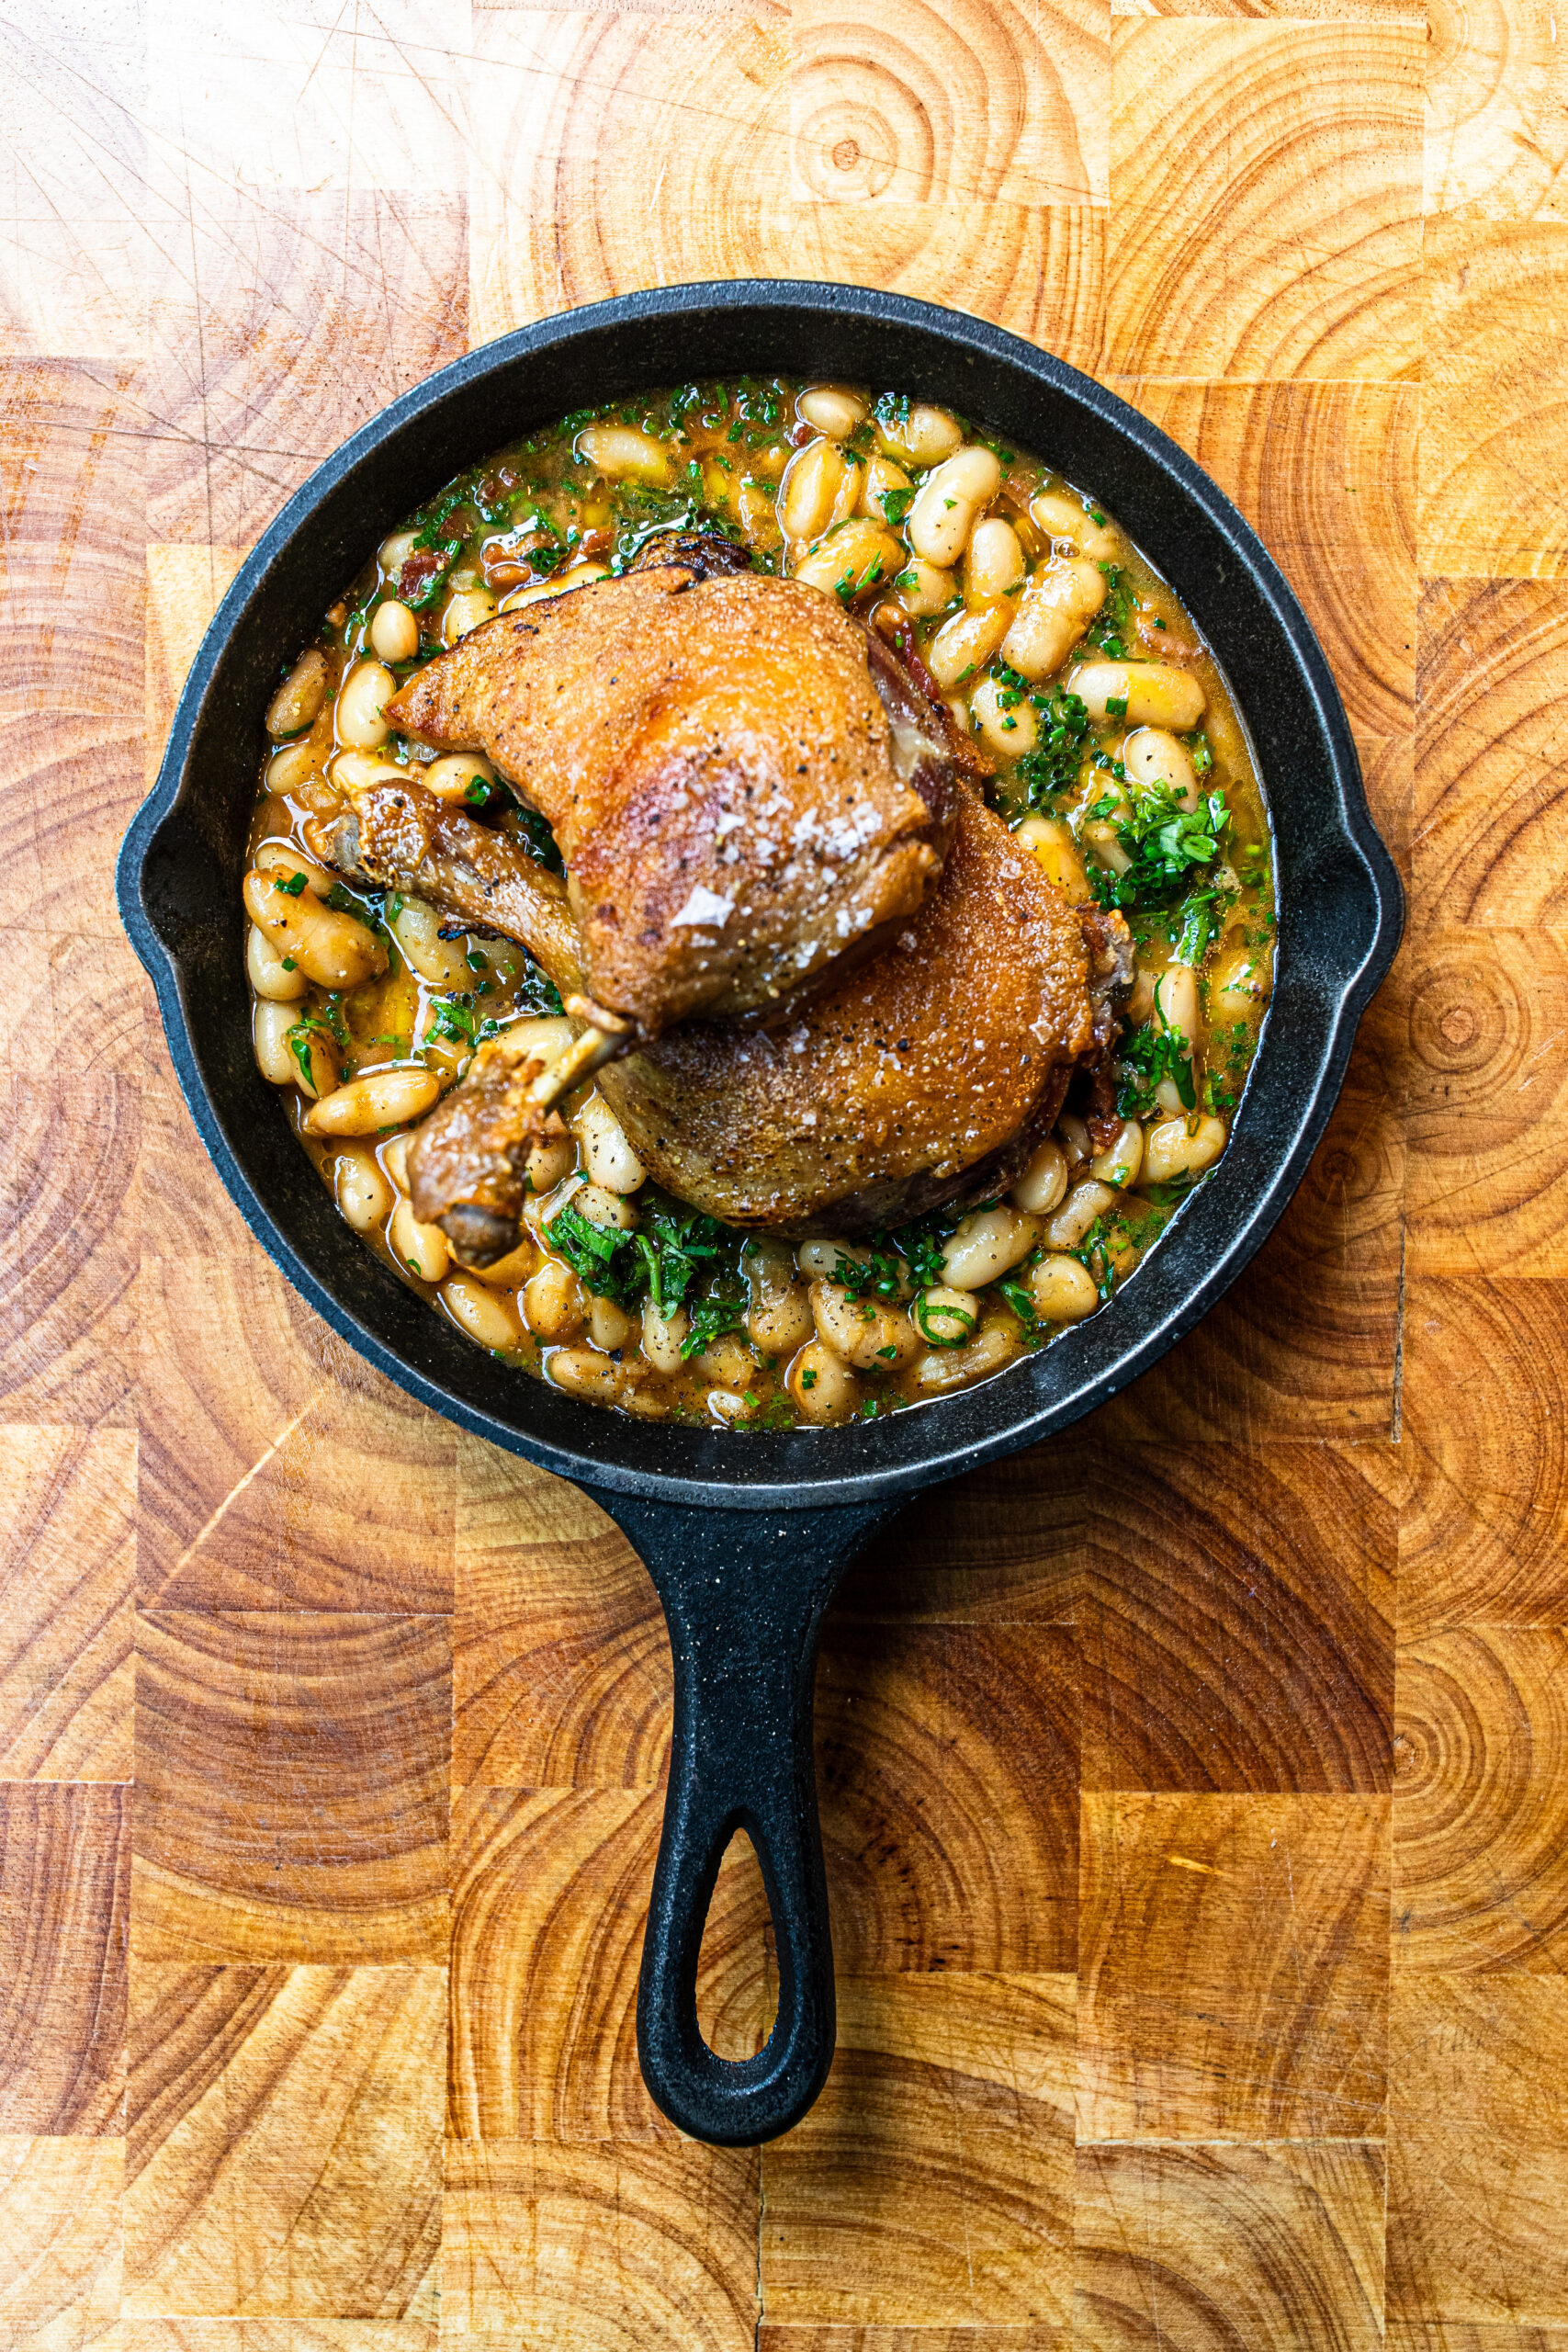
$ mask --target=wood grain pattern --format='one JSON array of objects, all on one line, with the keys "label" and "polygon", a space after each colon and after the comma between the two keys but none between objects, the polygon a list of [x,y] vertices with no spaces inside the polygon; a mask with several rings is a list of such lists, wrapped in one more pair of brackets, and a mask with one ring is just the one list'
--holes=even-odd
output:
[{"label": "wood grain pattern", "polygon": [[761,2286],[771,2317],[883,2325],[1063,2324],[1069,2315],[1072,2271],[1072,1979],[1057,1976],[905,1975],[839,1982],[839,2048],[826,2090],[807,2119],[764,2156],[765,2203],[761,2233]]},{"label": "wood grain pattern", "polygon": [[651,1581],[618,1527],[582,1492],[478,1442],[461,1439],[456,1553],[454,1781],[464,1787],[656,1786],[666,1770],[672,1690],[667,1638]]},{"label": "wood grain pattern", "polygon": [[1364,2142],[1306,2142],[1263,2146],[1089,2146],[1078,2151],[1077,2321],[1073,2342],[1085,2352],[1126,2352],[1154,2344],[1181,2352],[1218,2352],[1245,2343],[1250,2352],[1382,2352],[1383,2165],[1382,2148]]},{"label": "wood grain pattern", "polygon": [[716,2352],[752,2352],[756,2324],[756,2152],[716,2150],[693,2143],[559,2148],[540,2141],[457,2141],[448,2143],[441,2277],[443,2314],[457,2335],[513,2344],[547,2343],[554,2352],[645,2352],[645,2347],[698,2344]]},{"label": "wood grain pattern", "polygon": [[1491,0],[1482,7],[1457,8],[1451,0],[1435,0],[1429,13],[1432,50],[1427,77],[1425,201],[1428,212],[1450,213],[1462,209],[1471,217],[1563,219],[1562,166],[1568,155],[1568,77],[1551,10],[1536,0]]},{"label": "wood grain pattern", "polygon": [[[470,1792],[457,1811],[453,1905],[450,2133],[460,2139],[628,2143],[679,2136],[649,2099],[636,2056],[636,1985],[663,1804],[660,1794],[628,1789]],[[697,2009],[707,2041],[725,2056],[738,2058],[761,2049],[772,2018],[766,1941],[768,1908],[760,1873],[748,1842],[739,1838],[725,1856],[704,1933]]]},{"label": "wood grain pattern", "polygon": [[133,1609],[137,1449],[131,1430],[0,1427],[0,1463],[12,1515],[0,1538],[0,1777],[17,1781],[118,1782],[132,1778]]},{"label": "wood grain pattern", "polygon": [[1113,1447],[1100,1447],[1088,1484],[1084,1526],[1085,1595],[1077,1615],[1082,1653],[1084,1790],[1280,1791],[1387,1791],[1391,1778],[1396,1506],[1360,1472],[1358,1448]]},{"label": "wood grain pattern", "polygon": [[1429,920],[1512,931],[1533,926],[1562,927],[1568,906],[1563,879],[1568,833],[1561,805],[1567,756],[1556,714],[1568,685],[1568,593],[1549,582],[1441,581],[1427,583],[1421,603],[1422,727],[1418,749],[1415,880]]},{"label": "wood grain pattern", "polygon": [[1398,1974],[1392,1999],[1387,2301],[1389,2315],[1514,2324],[1568,2322],[1568,2250],[1560,2223],[1568,2192],[1568,2121],[1559,2054],[1564,2031],[1563,1980],[1510,1971],[1491,1975]]},{"label": "wood grain pattern", "polygon": [[[178,1230],[152,1211],[140,1292],[144,1340],[141,1465],[144,1519],[137,1574],[143,1600],[204,1607],[450,1611],[456,1442],[452,1429],[414,1408],[299,1306],[253,1246],[239,1238],[227,1257],[194,1256],[180,1249]],[[223,1215],[208,1172],[197,1198]]]},{"label": "wood grain pattern", "polygon": [[1498,1280],[1474,1273],[1462,1278],[1413,1281],[1408,1295],[1405,1406],[1415,1475],[1400,1529],[1399,1617],[1406,1638],[1467,1623],[1551,1624],[1568,1612],[1564,1537],[1568,1532],[1568,1457],[1563,1449],[1568,1395],[1562,1392],[1560,1368],[1568,1320],[1568,1287],[1554,1281]]},{"label": "wood grain pattern", "polygon": [[1077,1682],[1075,1642],[1061,1627],[859,1627],[840,1623],[829,1624],[817,1679],[818,1770],[838,1967],[851,1973],[939,1970],[1034,1975],[1070,1971],[1076,1962],[1077,1894]]},{"label": "wood grain pattern", "polygon": [[1555,483],[1555,456],[1562,395],[1565,325],[1562,289],[1568,276],[1568,224],[1559,219],[1491,221],[1466,210],[1428,218],[1424,242],[1425,346],[1419,533],[1420,562],[1427,574],[1559,576],[1568,568],[1568,533]]},{"label": "wood grain pattern", "polygon": [[[1415,375],[1419,342],[1422,36],[1418,27],[1220,23],[1184,18],[1118,23],[1113,40],[1108,365],[1134,376],[1400,380]],[[1182,122],[1179,141],[1165,135],[1173,116]],[[1234,94],[1245,85],[1248,104],[1238,115]]]},{"label": "wood grain pattern", "polygon": [[[307,165],[307,190],[286,204],[260,200],[255,189],[208,181],[195,193],[188,235],[160,254],[151,277],[162,326],[150,394],[161,428],[150,445],[146,495],[149,535],[157,542],[249,543],[318,462],[382,406],[468,348],[466,205],[434,176],[423,189],[331,188]],[[377,118],[360,98],[358,141]],[[410,483],[409,503],[433,485]],[[379,137],[391,128],[384,119],[370,135]],[[428,154],[430,125],[420,135]]]},{"label": "wood grain pattern", "polygon": [[1238,503],[1290,578],[1327,651],[1353,727],[1369,741],[1406,733],[1413,723],[1416,650],[1416,474],[1417,398],[1414,386],[1378,384],[1377,383],[1129,386],[1137,406],[1191,454]]},{"label": "wood grain pattern", "polygon": [[121,2293],[121,2198],[125,2144],[120,2139],[8,2135],[0,2139],[0,2324],[10,2343],[61,2346],[62,2352],[100,2338],[118,2317]]},{"label": "wood grain pattern", "polygon": [[445,1958],[447,1929],[447,1802],[451,1677],[449,1629],[445,1619],[311,1612],[227,1613],[162,1610],[143,1614],[139,1639],[134,1947],[140,1957],[382,1962]]},{"label": "wood grain pattern", "polygon": [[441,2077],[446,1980],[444,1968],[214,1967],[139,1963],[132,1979],[125,2211],[125,2313],[129,2318],[176,2313],[434,2320],[441,2184]]},{"label": "wood grain pattern", "polygon": [[1408,1271],[1419,1274],[1551,1277],[1568,1272],[1568,1156],[1560,1105],[1567,1080],[1559,1047],[1568,1001],[1568,956],[1562,933],[1445,927],[1418,934],[1405,958],[1409,1006],[1408,1086]]},{"label": "wood grain pattern", "polygon": [[436,2352],[438,2331],[434,2323],[383,2321],[163,2317],[123,2321],[111,2331],[111,2352]]},{"label": "wood grain pattern", "polygon": [[1378,2138],[1383,2123],[1388,1911],[1388,1800],[1350,1797],[1204,1797],[1142,1795],[1086,1796],[1083,1811],[1084,1895],[1079,1964],[1079,2118],[1085,2138],[1100,2139]]},{"label": "wood grain pattern", "polygon": [[789,125],[791,193],[811,201],[1010,199],[1032,205],[1106,200],[1109,10],[1091,0],[1058,0],[1041,9],[969,0],[940,7],[914,0],[873,8],[852,0],[796,0],[790,17]]},{"label": "wood grain pattern", "polygon": [[1557,1974],[1568,1945],[1568,1641],[1562,1629],[1493,1626],[1438,1634],[1401,1652],[1393,1867],[1393,1957],[1400,1969],[1451,1973],[1504,1969]]},{"label": "wood grain pattern", "polygon": [[126,1992],[126,1936],[130,1849],[130,1795],[119,1788],[13,1783],[0,1785],[0,2131],[7,2134],[118,2135],[122,2130]]}]

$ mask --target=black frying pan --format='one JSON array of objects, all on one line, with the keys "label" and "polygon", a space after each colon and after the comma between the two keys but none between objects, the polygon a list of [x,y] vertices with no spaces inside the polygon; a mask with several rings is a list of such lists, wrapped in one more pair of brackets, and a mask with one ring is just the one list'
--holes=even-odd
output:
[{"label": "black frying pan", "polygon": [[[226,594],[184,688],[157,786],[129,831],[118,869],[121,916],[155,984],[172,1055],[197,1125],[243,1216],[285,1273],[342,1336],[403,1388],[450,1419],[587,1487],[625,1529],[649,1566],[665,1608],[675,1661],[674,1748],[638,1997],[638,2051],[651,2095],[681,2129],[713,2143],[753,2144],[788,2129],[814,2100],[835,2043],[832,1960],[812,1765],[812,1688],[818,1630],[844,1563],[914,1490],[1050,1435],[1122,1387],[1187,1332],[1254,1255],[1302,1179],[1338,1092],[1358,1020],[1393,957],[1404,917],[1398,877],[1370,818],[1346,717],[1320,647],[1280,572],[1234,506],[1177,447],[1114,395],[1060,362],[978,320],[892,295],[814,283],[740,280],[631,295],[521,330],[441,371],[361,430],[290,499]],[[626,391],[705,375],[777,371],[896,386],[986,419],[1101,495],[1178,591],[1221,659],[1252,730],[1270,802],[1281,919],[1275,1001],[1227,1152],[1127,1287],[1097,1317],[985,1385],[887,1419],[837,1430],[740,1435],[613,1418],[494,1361],[435,1316],[357,1240],[311,1172],[251,1053],[239,883],[263,742],[260,719],[277,676],[372,545],[457,469],[534,424]],[[767,2046],[750,2061],[722,2062],[703,2042],[694,2011],[698,1946],[720,1858],[737,1826],[749,1831],[761,1863],[779,1946],[780,2014]]]}]

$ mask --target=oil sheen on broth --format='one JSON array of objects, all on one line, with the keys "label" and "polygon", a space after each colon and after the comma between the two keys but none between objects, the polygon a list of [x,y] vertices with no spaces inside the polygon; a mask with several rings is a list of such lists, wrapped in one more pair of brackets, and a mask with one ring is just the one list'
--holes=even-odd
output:
[{"label": "oil sheen on broth", "polygon": [[[345,1219],[407,1282],[478,1344],[584,1398],[640,1416],[752,1430],[873,1418],[983,1380],[1101,1308],[1223,1153],[1271,990],[1275,914],[1269,836],[1258,779],[1225,683],[1180,603],[1094,497],[979,424],[891,391],[748,379],[695,383],[570,415],[470,468],[384,541],[278,687],[266,714],[271,744],[252,827],[248,908],[283,889],[310,911],[309,955],[284,956],[253,920],[247,947],[256,1056]],[[491,616],[625,568],[658,533],[714,527],[750,548],[754,567],[804,580],[861,609],[890,597],[953,710],[995,763],[997,805],[1067,899],[1119,906],[1134,931],[1137,969],[1117,1068],[1121,1128],[1099,1152],[1072,1102],[1008,1196],[964,1213],[938,1213],[869,1242],[750,1240],[655,1191],[594,1086],[568,1100],[569,1138],[535,1148],[521,1246],[481,1275],[455,1265],[441,1230],[413,1217],[405,1169],[408,1132],[462,1073],[476,1043],[523,1018],[565,1026],[554,990],[521,948],[484,937],[446,935],[437,910],[408,897],[351,889],[303,854],[301,826],[337,805],[343,762],[414,758],[381,714],[396,681]],[[471,804],[558,871],[549,833],[476,754],[419,767],[423,781]],[[315,1102],[367,1075],[375,1125],[332,1138],[304,1130]],[[599,1246],[583,1248],[583,1219],[552,1220],[584,1182],[597,1188]],[[941,488],[975,477],[980,498],[919,497],[934,469],[957,460]],[[1024,595],[1049,567],[1056,601]]]}]

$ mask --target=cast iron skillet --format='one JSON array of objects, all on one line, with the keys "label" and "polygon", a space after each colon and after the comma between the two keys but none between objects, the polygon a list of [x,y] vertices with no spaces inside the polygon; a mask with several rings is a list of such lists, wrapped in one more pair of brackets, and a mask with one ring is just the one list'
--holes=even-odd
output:
[{"label": "cast iron skillet", "polygon": [[[681,2129],[713,2143],[755,2144],[796,2122],[821,2088],[835,2041],[831,1951],[812,1766],[812,1688],[818,1629],[844,1563],[915,1490],[1058,1431],[1151,1365],[1220,1296],[1261,1244],[1300,1182],[1337,1098],[1358,1020],[1393,959],[1404,917],[1396,872],[1370,819],[1348,727],[1322,651],[1284,579],[1236,509],[1178,447],[1114,395],[1059,361],[975,318],[876,291],[788,280],[695,284],[625,297],[522,329],[439,372],[363,428],[293,496],[239,572],[206,637],[182,695],[157,786],[129,831],[118,868],[121,917],[155,985],[174,1061],[197,1127],[242,1214],[280,1268],[339,1333],[408,1392],[456,1421],[589,1487],[648,1563],[667,1614],[675,1665],[674,1752],[637,1998],[638,2052],[652,2096]],[[897,387],[982,418],[1100,494],[1177,590],[1222,660],[1253,732],[1271,809],[1281,916],[1273,1008],[1226,1155],[1122,1294],[1091,1321],[981,1386],[885,1419],[832,1430],[745,1435],[650,1424],[597,1411],[481,1352],[401,1284],[346,1227],[306,1162],[251,1054],[239,883],[263,743],[260,719],[278,674],[378,538],[457,470],[531,425],[626,391],[709,375],[777,371]],[[698,1948],[720,1857],[737,1826],[756,1845],[776,1928],[779,2017],[765,2049],[746,2062],[721,2062],[701,2040],[694,2000]]]}]

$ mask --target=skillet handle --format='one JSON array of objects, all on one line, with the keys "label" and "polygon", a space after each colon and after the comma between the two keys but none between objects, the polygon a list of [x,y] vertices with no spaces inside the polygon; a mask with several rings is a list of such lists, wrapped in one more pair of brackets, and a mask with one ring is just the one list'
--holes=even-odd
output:
[{"label": "skillet handle", "polygon": [[[717,2145],[754,2145],[789,2130],[816,2100],[832,2059],[836,2021],[830,1933],[816,1792],[812,1740],[814,1673],[821,1623],[845,1564],[893,1505],[784,1514],[677,1509],[602,1493],[597,1496],[639,1549],[664,1602],[674,1664],[674,1724],[669,1789],[639,1979],[637,2030],[643,2076],[657,2105],[685,2133]],[[737,1828],[745,1829],[757,1850],[774,1928],[780,1979],[778,2017],[764,2049],[746,2061],[722,2060],[704,2041],[696,2018],[696,1975],[704,1927],[722,1857]]]}]

